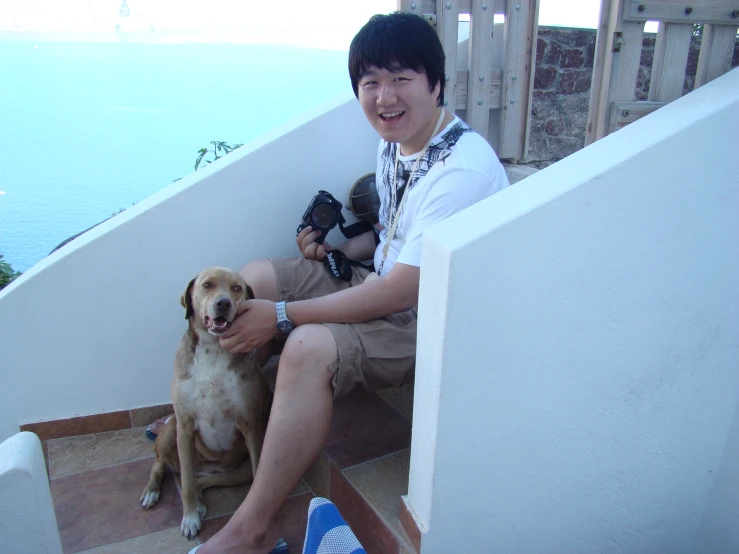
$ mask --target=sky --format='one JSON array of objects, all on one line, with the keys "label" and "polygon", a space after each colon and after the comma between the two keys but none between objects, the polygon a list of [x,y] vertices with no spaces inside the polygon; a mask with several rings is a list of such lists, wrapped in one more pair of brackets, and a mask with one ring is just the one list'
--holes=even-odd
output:
[{"label": "sky", "polygon": [[[86,40],[90,34],[108,33],[115,40],[122,37],[155,40],[185,41],[282,43],[309,47],[345,50],[357,30],[372,14],[392,12],[397,6],[396,0],[282,0],[277,2],[220,0],[69,0],[3,0],[0,4],[0,31],[36,32],[45,34],[62,32],[70,40]],[[593,28],[597,26],[600,0],[540,0],[539,25]]]}]

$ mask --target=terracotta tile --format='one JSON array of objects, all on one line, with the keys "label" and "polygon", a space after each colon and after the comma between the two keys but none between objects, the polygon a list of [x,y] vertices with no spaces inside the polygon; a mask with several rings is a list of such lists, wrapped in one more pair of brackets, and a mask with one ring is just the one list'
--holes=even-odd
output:
[{"label": "terracotta tile", "polygon": [[148,511],[140,506],[139,499],[142,491],[146,485],[151,467],[151,460],[138,461],[51,480],[51,490],[64,553],[74,553],[179,526],[182,515],[181,500],[169,472],[164,478],[161,497],[156,505]]},{"label": "terracotta tile", "polygon": [[[203,500],[207,509],[206,519],[210,519],[234,513],[245,499],[251,487],[251,482],[249,484],[225,487],[212,487],[205,490],[203,494]],[[293,490],[290,495],[290,497],[310,492],[309,488],[302,480]],[[181,476],[178,474],[175,475],[178,490],[181,490]]]},{"label": "terracotta tile", "polygon": [[45,465],[47,473],[47,478],[50,479],[51,477],[50,465],[49,460],[48,441],[41,441],[43,453],[45,461]]},{"label": "terracotta tile", "polygon": [[391,530],[369,504],[352,485],[335,463],[331,465],[331,499],[368,554],[382,554],[395,553],[399,551],[400,543]]},{"label": "terracotta tile", "polygon": [[408,510],[406,503],[406,498],[405,496],[401,498],[399,506],[401,524],[417,553],[421,551],[421,533],[412,514]]},{"label": "terracotta tile", "polygon": [[41,440],[55,439],[131,428],[130,412],[122,411],[44,422],[26,424],[21,426],[21,431],[30,431],[38,435]]},{"label": "terracotta tile", "polygon": [[133,429],[129,429],[61,439],[55,439],[48,441],[50,473],[52,479],[138,460],[155,457],[154,443],[146,437],[144,427]]},{"label": "terracotta tile", "polygon": [[195,546],[198,542],[191,542],[182,536],[179,526],[166,530],[87,550],[82,554],[148,554],[152,553],[161,554],[182,554],[187,552]]},{"label": "terracotta tile", "polygon": [[411,550],[408,546],[401,544],[400,549],[400,554],[417,554],[416,550]]},{"label": "terracotta tile", "polygon": [[389,388],[376,391],[379,396],[395,409],[407,420],[412,423],[413,409],[414,387],[413,383],[407,383],[400,387]]},{"label": "terracotta tile", "polygon": [[[314,496],[310,493],[305,493],[290,498],[283,506],[278,516],[278,520],[281,528],[281,536],[287,543],[291,552],[298,553],[302,551],[307,521],[307,512],[310,501]],[[225,515],[215,518],[206,520],[198,538],[201,542],[205,542],[223,528],[232,515]]]},{"label": "terracotta tile", "polygon": [[411,424],[377,395],[363,390],[357,390],[335,404],[333,421],[325,451],[342,469],[410,447]]},{"label": "terracotta tile", "polygon": [[174,413],[172,404],[163,404],[165,405],[160,405],[134,409],[130,409],[131,425],[133,427],[146,427],[157,419],[167,416]]},{"label": "terracotta tile", "polygon": [[285,503],[279,513],[278,520],[280,526],[282,538],[287,542],[290,552],[298,553],[302,552],[306,532],[308,508],[311,500],[314,496],[310,493],[306,493],[292,497]]},{"label": "terracotta tile", "polygon": [[345,475],[387,523],[395,528],[398,534],[403,533],[399,518],[401,496],[406,495],[408,491],[408,484],[410,457],[410,448],[398,453],[378,459],[344,471]]},{"label": "terracotta tile", "polygon": [[320,497],[329,498],[330,492],[330,462],[326,454],[322,453],[311,466],[306,473],[303,478],[305,482],[315,495]]}]

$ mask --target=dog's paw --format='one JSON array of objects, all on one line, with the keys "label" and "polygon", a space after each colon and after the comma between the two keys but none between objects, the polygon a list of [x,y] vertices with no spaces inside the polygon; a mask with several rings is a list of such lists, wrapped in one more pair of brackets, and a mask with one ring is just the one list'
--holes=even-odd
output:
[{"label": "dog's paw", "polygon": [[151,490],[147,487],[142,494],[140,498],[141,505],[145,508],[151,508],[158,500],[160,496],[160,491],[157,489]]},{"label": "dog's paw", "polygon": [[193,540],[199,533],[201,526],[201,517],[197,511],[193,513],[185,514],[181,522],[181,534],[189,540]]},{"label": "dog's paw", "polygon": [[205,518],[207,511],[205,504],[201,501],[198,501],[197,506],[197,511],[202,521]]}]

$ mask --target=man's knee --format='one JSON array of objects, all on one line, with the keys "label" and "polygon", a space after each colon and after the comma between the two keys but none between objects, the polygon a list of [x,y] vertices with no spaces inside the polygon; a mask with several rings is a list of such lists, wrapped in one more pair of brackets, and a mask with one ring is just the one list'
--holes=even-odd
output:
[{"label": "man's knee", "polygon": [[267,259],[251,261],[240,270],[241,274],[252,289],[257,298],[275,301],[279,301],[279,291],[276,274],[272,263]]},{"label": "man's knee", "polygon": [[320,324],[310,324],[297,327],[289,336],[280,357],[280,368],[278,372],[283,370],[288,371],[294,370],[301,373],[309,371],[330,380],[338,367],[338,349],[333,335],[327,326]]}]

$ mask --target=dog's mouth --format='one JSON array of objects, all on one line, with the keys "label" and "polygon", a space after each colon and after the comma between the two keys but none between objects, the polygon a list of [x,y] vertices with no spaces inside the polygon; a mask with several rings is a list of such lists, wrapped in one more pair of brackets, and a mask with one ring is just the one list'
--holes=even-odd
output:
[{"label": "dog's mouth", "polygon": [[205,316],[204,321],[206,328],[211,334],[219,336],[225,333],[229,328],[231,323],[224,316],[220,316],[213,318],[209,316]]}]

